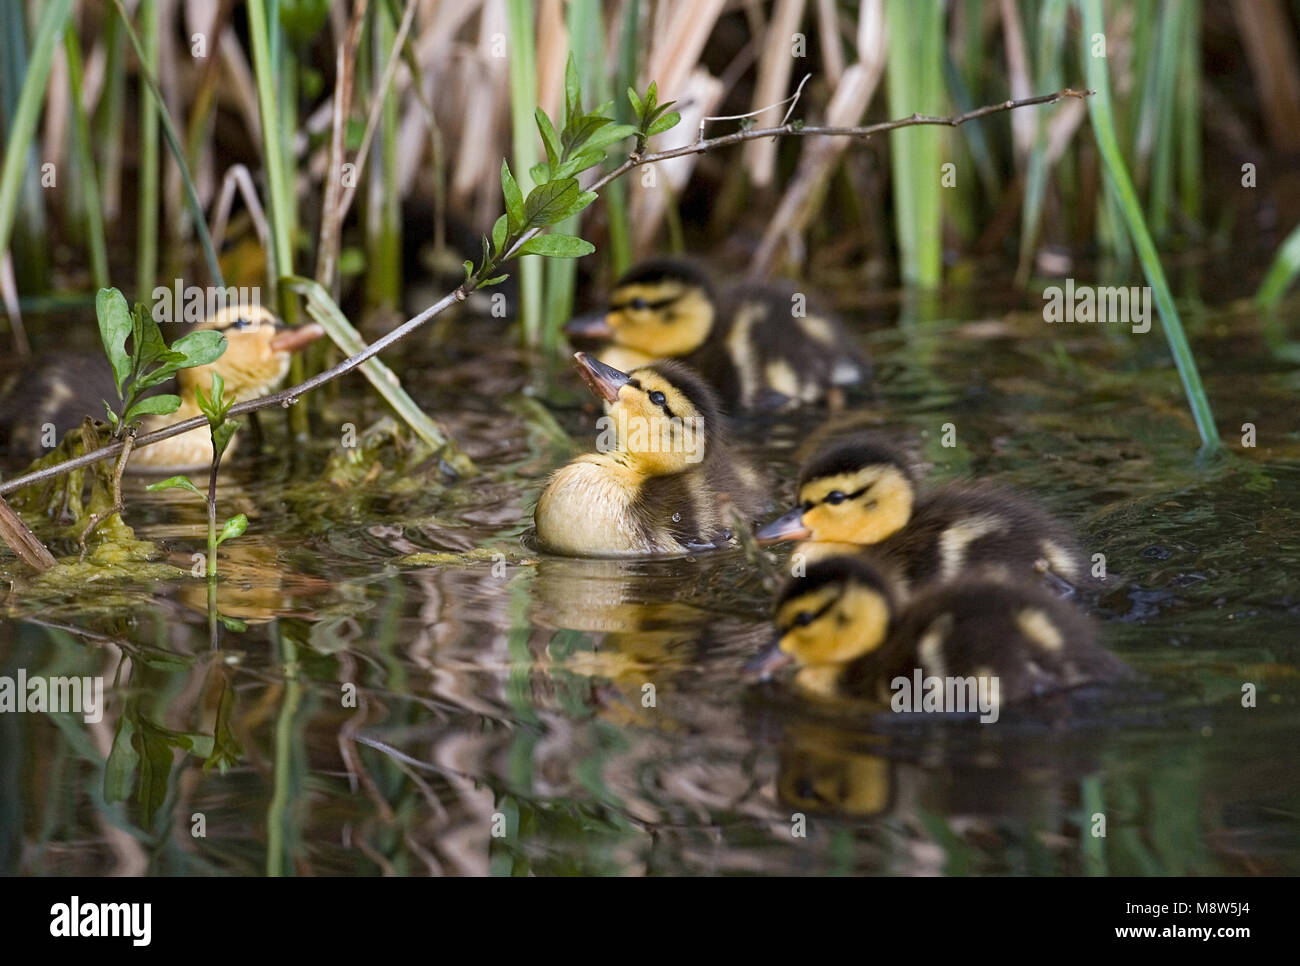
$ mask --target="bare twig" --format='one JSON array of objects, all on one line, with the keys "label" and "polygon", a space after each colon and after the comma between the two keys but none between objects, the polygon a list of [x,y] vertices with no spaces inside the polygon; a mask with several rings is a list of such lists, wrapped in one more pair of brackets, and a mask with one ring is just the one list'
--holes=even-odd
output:
[{"label": "bare twig", "polygon": [[[793,123],[765,129],[750,129],[649,154],[633,154],[587,188],[595,192],[638,166],[698,153],[764,137],[830,135],[835,136],[864,137],[910,126],[933,125],[954,127],[988,115],[1028,106],[1052,104],[1067,98],[1084,98],[1095,93],[1090,90],[1078,91],[1068,88],[1058,92],[988,105],[949,118],[914,114],[906,118],[859,127],[806,126]],[[350,371],[402,339],[456,302],[461,302],[505,261],[517,255],[526,241],[543,231],[539,227],[522,234],[505,254],[480,269],[479,274],[358,353],[293,387],[232,406],[228,413],[232,417],[276,406],[288,408],[301,396]],[[123,444],[118,442],[59,464],[0,483],[0,496],[109,458],[122,451]],[[201,415],[140,436],[134,443],[138,448],[208,425],[207,418]]]}]

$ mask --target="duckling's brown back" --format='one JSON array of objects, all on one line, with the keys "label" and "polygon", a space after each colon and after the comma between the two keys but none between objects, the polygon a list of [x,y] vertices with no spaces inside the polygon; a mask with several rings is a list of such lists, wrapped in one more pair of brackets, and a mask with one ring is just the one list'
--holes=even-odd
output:
[{"label": "duckling's brown back", "polygon": [[1008,488],[984,484],[956,484],[921,498],[905,528],[873,548],[900,568],[913,588],[938,579],[947,580],[983,574],[1018,579],[1048,570],[1077,586],[1085,577],[1082,552],[1072,530],[1032,500]]},{"label": "duckling's brown back", "polygon": [[34,363],[11,379],[0,398],[0,445],[5,457],[30,461],[48,453],[46,426],[52,424],[59,440],[68,431],[79,426],[86,415],[104,420],[104,401],[116,402],[117,394],[111,371],[103,356],[87,353],[63,353]]},{"label": "duckling's brown back", "polygon": [[831,391],[868,382],[872,370],[866,356],[855,346],[846,330],[833,315],[811,305],[793,286],[773,283],[761,286],[734,287],[725,293],[719,305],[718,322],[706,345],[686,360],[701,370],[734,409],[777,409],[789,404],[814,404],[823,402]]},{"label": "duckling's brown back", "polygon": [[1125,664],[1096,643],[1092,622],[1078,608],[1033,585],[1012,586],[1003,582],[973,579],[938,586],[913,599],[901,614],[879,656],[856,663],[845,672],[844,690],[869,694],[873,686],[879,689],[897,676],[910,677],[918,667],[926,677],[997,677],[1001,704],[1013,704],[1080,685],[1114,680],[1129,675]]}]

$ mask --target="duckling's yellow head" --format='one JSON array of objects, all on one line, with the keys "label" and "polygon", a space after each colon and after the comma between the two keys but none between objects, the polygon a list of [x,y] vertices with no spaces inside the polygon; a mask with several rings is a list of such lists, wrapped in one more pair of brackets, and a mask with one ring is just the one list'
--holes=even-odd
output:
[{"label": "duckling's yellow head", "polygon": [[858,544],[873,544],[885,539],[906,525],[911,516],[916,487],[904,460],[899,454],[868,436],[857,436],[832,444],[811,459],[801,475],[797,506],[755,533],[759,543],[772,543],[795,539]]},{"label": "duckling's yellow head", "polygon": [[652,358],[667,358],[687,355],[702,346],[712,330],[715,318],[715,304],[708,278],[688,262],[672,259],[660,259],[638,265],[623,276],[615,286],[605,311],[572,320],[565,328],[569,336],[607,339],[617,345]]},{"label": "duckling's yellow head", "polygon": [[601,432],[596,447],[602,452],[618,454],[620,460],[646,476],[663,476],[682,472],[705,461],[710,443],[723,431],[723,421],[714,392],[685,366],[670,362],[659,362],[625,373],[580,352],[575,355],[581,373],[594,393],[609,404],[608,413],[600,421]]},{"label": "duckling's yellow head", "polygon": [[809,567],[805,575],[791,581],[779,596],[775,611],[780,651],[803,666],[842,665],[878,648],[885,641],[894,607],[894,594],[889,581],[878,569],[855,557],[841,556],[826,559]]},{"label": "duckling's yellow head", "polygon": [[181,370],[176,374],[182,392],[192,392],[197,388],[210,389],[213,371],[220,373],[225,383],[225,398],[240,401],[263,395],[276,387],[287,373],[292,353],[323,335],[323,329],[314,323],[290,329],[281,327],[272,313],[260,305],[237,305],[226,307],[195,328],[219,330],[227,337],[227,350],[215,361],[206,365]]}]

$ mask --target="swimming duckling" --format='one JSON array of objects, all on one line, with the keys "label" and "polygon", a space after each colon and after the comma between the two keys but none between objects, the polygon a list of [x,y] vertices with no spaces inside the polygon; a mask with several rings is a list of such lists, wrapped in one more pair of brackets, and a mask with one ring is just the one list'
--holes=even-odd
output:
[{"label": "swimming duckling", "polygon": [[604,418],[597,452],[581,456],[556,472],[541,495],[535,513],[537,536],[547,550],[573,556],[618,556],[680,554],[717,546],[732,538],[729,510],[733,507],[749,520],[760,506],[757,475],[731,453],[716,396],[702,380],[680,363],[659,362],[625,373],[577,352],[578,368],[594,393],[612,405]]},{"label": "swimming duckling", "polygon": [[918,499],[916,481],[901,454],[867,434],[859,434],[828,445],[808,461],[801,474],[796,507],[755,532],[760,543],[802,540],[796,550],[808,563],[831,555],[856,552],[871,544],[873,555],[899,569],[904,594],[932,580],[949,580],[975,570],[987,576],[1018,577],[1036,572],[1072,586],[1085,579],[1084,559],[1071,532],[1038,506],[1016,492],[984,484],[953,484]]},{"label": "swimming duckling", "polygon": [[[175,413],[142,418],[141,434],[201,415],[196,390],[211,391],[212,373],[217,371],[225,381],[224,397],[239,402],[271,392],[286,376],[292,353],[323,335],[323,329],[314,323],[290,329],[280,327],[271,313],[259,305],[229,306],[194,328],[216,329],[226,334],[227,348],[220,358],[206,365],[180,370],[175,376],[181,403]],[[49,452],[41,446],[45,423],[52,424],[59,436],[79,426],[86,415],[102,419],[104,401],[118,398],[109,365],[102,354],[62,353],[49,357],[22,373],[0,403],[0,439],[6,451],[34,458]],[[212,454],[210,432],[206,426],[133,451],[127,469],[136,473],[182,473],[210,466]]]},{"label": "swimming duckling", "polygon": [[845,388],[863,382],[870,377],[870,366],[833,316],[805,310],[802,298],[792,290],[774,286],[735,288],[718,297],[704,271],[681,259],[658,259],[635,266],[617,282],[606,310],[572,320],[565,329],[573,340],[608,340],[608,344],[591,348],[604,363],[628,370],[658,359],[677,358],[692,366],[715,388],[729,410],[767,410],[825,402],[838,406]]},{"label": "swimming duckling", "polygon": [[831,557],[817,563],[783,589],[774,612],[780,638],[776,646],[751,664],[750,670],[765,675],[791,660],[801,665],[796,680],[801,689],[821,697],[889,699],[895,678],[911,679],[918,668],[924,677],[985,679],[994,703],[1000,707],[1080,685],[1123,677],[1129,672],[1123,663],[1096,644],[1090,622],[1083,613],[1040,587],[970,577],[932,588],[901,607],[895,586],[886,573],[859,555]]}]

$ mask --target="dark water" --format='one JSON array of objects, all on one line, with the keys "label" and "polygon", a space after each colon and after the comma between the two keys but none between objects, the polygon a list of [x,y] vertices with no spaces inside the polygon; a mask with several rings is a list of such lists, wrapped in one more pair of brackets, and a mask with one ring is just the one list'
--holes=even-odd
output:
[{"label": "dark water", "polygon": [[[204,580],[105,574],[33,579],[4,556],[5,615],[0,621],[0,675],[103,675],[108,712],[94,725],[77,714],[0,714],[0,870],[8,873],[813,874],[1256,874],[1300,871],[1300,588],[1300,379],[1292,343],[1246,312],[1192,313],[1193,338],[1229,455],[1198,462],[1194,434],[1158,323],[1144,337],[1095,326],[1048,327],[1037,313],[1006,313],[990,304],[946,306],[940,323],[899,322],[891,309],[861,331],[880,368],[881,394],[842,417],[838,426],[878,425],[894,433],[942,480],[974,474],[1022,486],[1075,525],[1111,575],[1091,604],[1107,643],[1141,673],[1136,682],[988,725],[816,710],[777,687],[745,687],[739,669],[763,642],[776,557],[759,567],[738,551],[690,560],[623,563],[557,559],[534,553],[525,537],[538,489],[575,440],[589,446],[594,412],[569,371],[532,375],[497,323],[463,319],[444,326],[441,348],[413,348],[395,363],[415,398],[444,422],[482,472],[459,482],[434,464],[403,473],[337,463],[345,423],[363,429],[383,414],[357,382],[315,405],[313,443],[289,446],[281,418],[263,421],[268,445],[223,475],[221,514],[249,513],[249,534],[223,547],[219,611],[248,625],[211,649]],[[177,491],[146,495],[132,483],[126,520],[186,571],[203,541],[202,505]],[[739,444],[771,471],[779,500],[791,497],[793,467],[827,427],[806,419],[740,428]],[[1257,446],[1241,447],[1241,424],[1255,424]],[[390,447],[378,451],[389,468],[408,458]],[[1243,707],[1243,685],[1254,685],[1255,707]],[[957,445],[941,445],[949,422]]]}]

